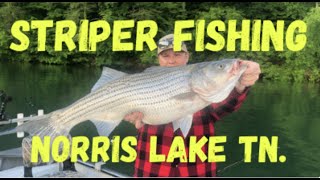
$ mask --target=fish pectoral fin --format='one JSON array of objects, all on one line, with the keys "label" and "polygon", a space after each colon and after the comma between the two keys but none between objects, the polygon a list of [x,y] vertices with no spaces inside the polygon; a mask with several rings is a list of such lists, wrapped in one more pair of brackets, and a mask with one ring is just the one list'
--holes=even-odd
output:
[{"label": "fish pectoral fin", "polygon": [[106,84],[112,81],[120,78],[126,75],[127,75],[127,74],[120,71],[115,70],[107,67],[103,67],[102,75],[101,76],[97,82],[95,84],[91,90],[92,93],[94,91]]},{"label": "fish pectoral fin", "polygon": [[189,100],[193,101],[194,98],[197,94],[194,92],[188,92],[180,94],[172,97],[177,100],[186,100],[191,101]]},{"label": "fish pectoral fin", "polygon": [[211,95],[209,94],[210,95],[203,96],[203,99],[209,102],[214,103],[218,103],[224,100],[229,96],[233,89],[234,89],[235,85],[234,84],[236,83],[232,83],[226,87],[219,92]]},{"label": "fish pectoral fin", "polygon": [[172,122],[173,124],[173,128],[175,132],[178,128],[180,128],[182,133],[184,137],[186,137],[188,133],[191,128],[193,117],[193,115],[191,114],[189,115],[188,115],[182,118]]},{"label": "fish pectoral fin", "polygon": [[102,136],[109,136],[114,129],[118,126],[121,121],[122,120],[90,120],[95,126],[99,135]]}]

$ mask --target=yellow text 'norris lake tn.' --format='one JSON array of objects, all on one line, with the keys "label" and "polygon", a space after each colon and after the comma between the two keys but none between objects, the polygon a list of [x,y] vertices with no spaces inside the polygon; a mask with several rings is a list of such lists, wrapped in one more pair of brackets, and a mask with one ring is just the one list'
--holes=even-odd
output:
[{"label": "yellow text 'norris lake tn.'", "polygon": [[[114,136],[111,140],[105,136],[101,136],[93,137],[91,143],[88,137],[80,136],[69,138],[65,136],[58,136],[51,141],[51,136],[46,136],[42,139],[38,136],[33,136],[32,143],[31,162],[38,162],[40,156],[43,162],[49,162],[51,157],[55,162],[62,162],[71,157],[71,162],[76,162],[78,158],[85,162],[87,161],[96,162],[100,161],[99,158],[105,162],[110,161],[114,163],[123,162],[134,162],[137,156],[134,146],[137,146],[137,139],[133,136],[124,137],[121,141],[120,136]],[[175,158],[179,158],[181,162],[195,162],[197,157],[203,162],[227,162],[227,157],[223,154],[224,150],[224,145],[227,141],[227,136],[211,136],[208,138],[204,136],[200,138],[195,136],[190,136],[189,141],[189,148],[187,151],[183,137],[179,136],[174,137],[169,150],[168,154],[157,154],[157,136],[150,136],[150,143],[145,150],[148,154],[150,162],[173,162]],[[252,163],[253,145],[259,146],[259,152],[258,163],[265,163],[268,156],[270,162],[274,163],[278,161],[283,162],[287,161],[285,155],[280,155],[278,160],[278,136],[272,136],[270,139],[265,136],[239,136],[239,148],[244,148],[244,163]],[[206,144],[209,147],[207,153],[204,153],[203,148]],[[108,154],[107,151],[111,151],[111,158]],[[91,153],[88,153],[89,148],[91,149]]]}]

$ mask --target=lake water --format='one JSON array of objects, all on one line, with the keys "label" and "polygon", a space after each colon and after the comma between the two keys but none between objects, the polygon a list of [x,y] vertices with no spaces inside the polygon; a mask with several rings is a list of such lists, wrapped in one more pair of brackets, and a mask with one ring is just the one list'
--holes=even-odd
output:
[{"label": "lake water", "polygon": [[[218,163],[218,176],[231,177],[229,176],[246,177],[297,176],[301,177],[320,176],[320,97],[320,86],[316,84],[297,84],[274,82],[258,82],[251,90],[245,102],[238,111],[226,116],[220,121],[216,123],[216,135],[227,137],[227,142],[223,144],[224,152],[218,154],[226,156],[226,162]],[[13,97],[13,101],[7,104],[6,114],[11,118],[15,118],[17,113],[24,113],[26,117],[32,114],[36,114],[38,109],[44,109],[45,113],[67,106],[88,93],[99,77],[102,69],[83,66],[60,66],[36,64],[0,62],[0,90],[4,90],[7,94]],[[269,162],[268,155],[265,163],[258,163],[259,143],[253,143],[251,164],[243,162],[244,154],[244,145],[239,143],[239,136],[257,136],[259,141],[263,135],[269,139],[273,136],[278,136],[278,155],[277,162],[273,163]],[[90,123],[86,122],[75,127],[72,131],[71,135],[84,135],[89,137],[98,136],[95,129]],[[0,137],[0,151],[5,149],[18,147],[22,139],[17,139],[15,134]],[[108,163],[104,166],[124,174],[133,175],[133,163]],[[133,125],[123,121],[112,134],[123,136],[136,136],[136,131]],[[286,161],[282,163],[278,160],[281,155],[286,156]],[[9,126],[1,126],[1,131]]]}]

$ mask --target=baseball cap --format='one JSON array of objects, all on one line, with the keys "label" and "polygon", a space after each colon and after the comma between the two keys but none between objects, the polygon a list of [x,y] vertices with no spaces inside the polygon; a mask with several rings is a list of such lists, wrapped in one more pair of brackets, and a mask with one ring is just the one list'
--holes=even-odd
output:
[{"label": "baseball cap", "polygon": [[[158,55],[162,52],[169,49],[173,49],[174,34],[173,36],[173,34],[169,34],[161,38],[158,42]],[[186,45],[183,41],[182,44],[181,50],[185,52],[188,52]]]}]

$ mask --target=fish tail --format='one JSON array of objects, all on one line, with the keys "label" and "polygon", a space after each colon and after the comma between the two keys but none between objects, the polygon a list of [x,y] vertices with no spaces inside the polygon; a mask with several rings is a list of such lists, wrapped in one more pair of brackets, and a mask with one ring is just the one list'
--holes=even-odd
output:
[{"label": "fish tail", "polygon": [[47,115],[31,117],[25,118],[29,120],[23,124],[22,124],[15,128],[1,132],[0,135],[1,136],[2,136],[19,132],[26,132],[30,134],[35,134],[42,126],[46,127],[46,124],[47,126],[49,122],[48,122],[51,116],[51,114],[47,114]]},{"label": "fish tail", "polygon": [[18,126],[16,129],[17,132],[25,132],[32,136],[34,135],[38,135],[42,132],[44,131],[48,131],[50,126],[49,127],[51,116],[52,118],[52,113],[49,114],[41,116],[38,116],[33,119],[30,120]]},{"label": "fish tail", "polygon": [[[34,140],[33,139],[34,136],[38,136],[41,140],[42,144],[45,144],[44,139],[47,136],[51,137],[50,138],[50,143],[49,147],[51,150],[52,146],[52,143],[57,136],[66,136],[69,140],[70,141],[71,140],[71,136],[69,133],[68,129],[64,128],[60,128],[60,126],[55,126],[53,125],[56,119],[59,117],[60,111],[57,112],[57,111],[42,117],[41,119],[30,121],[17,127],[18,132],[19,131],[23,131],[29,133],[29,136],[25,137],[22,141],[22,147],[23,163],[25,167],[33,167],[42,164],[49,164],[54,162],[50,152],[49,158],[49,162],[43,162],[42,158],[41,157],[39,153],[38,156],[38,161],[36,162],[31,162],[31,155],[32,145]],[[59,151],[61,154],[62,148],[62,144],[60,144],[59,147]]]}]

